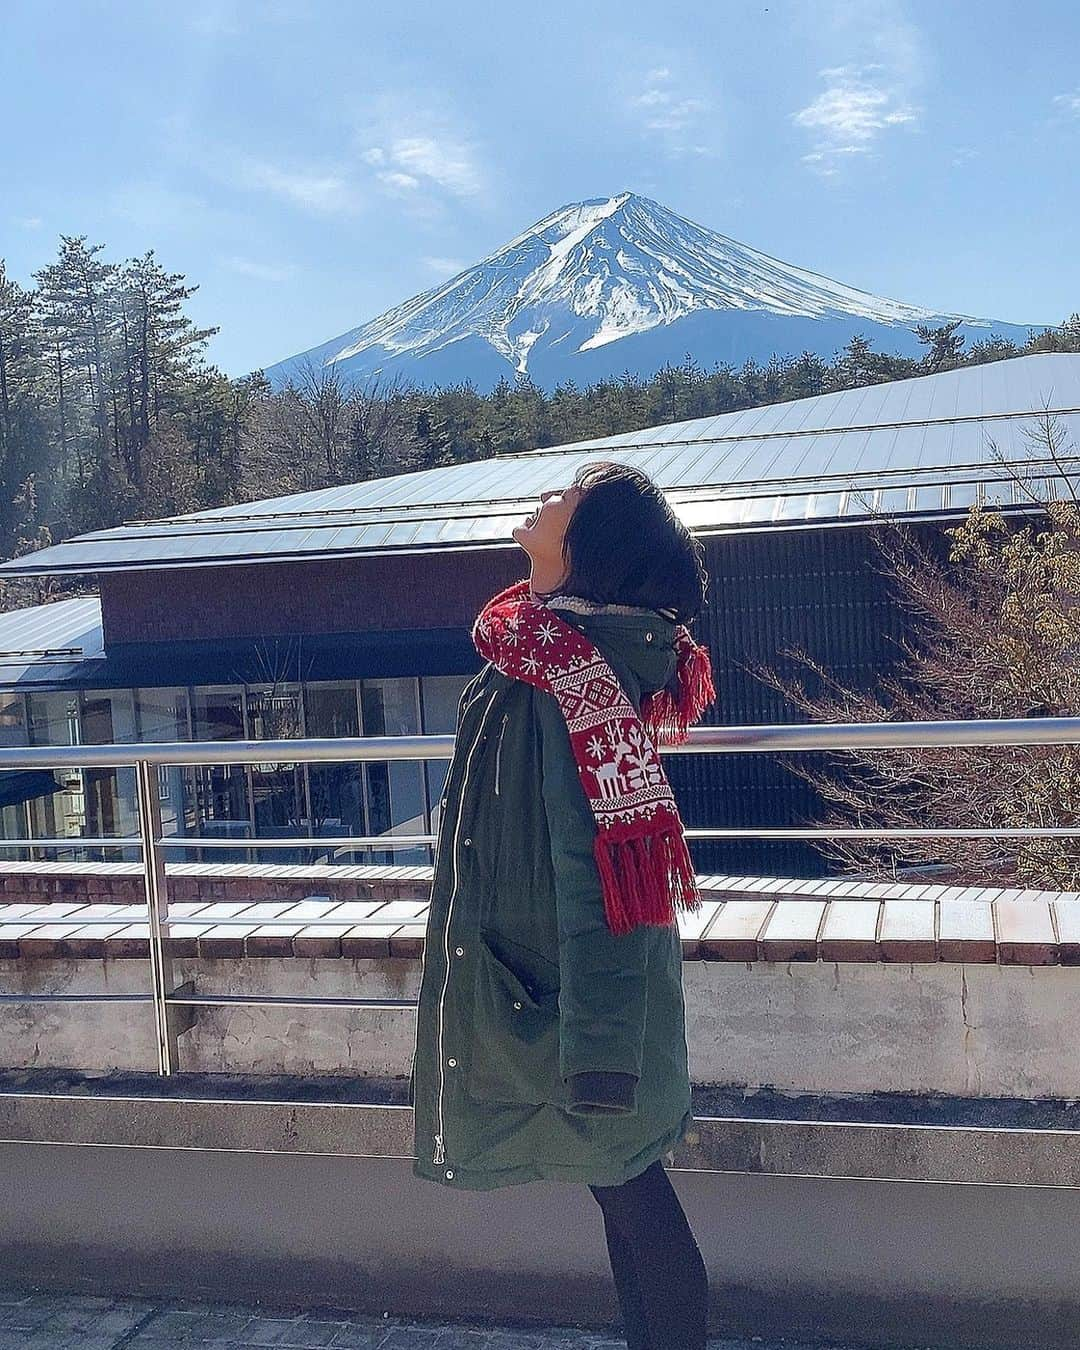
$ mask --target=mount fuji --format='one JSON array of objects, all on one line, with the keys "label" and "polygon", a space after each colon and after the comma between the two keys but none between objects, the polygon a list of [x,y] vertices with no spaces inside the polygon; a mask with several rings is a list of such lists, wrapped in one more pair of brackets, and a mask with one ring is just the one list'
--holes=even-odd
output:
[{"label": "mount fuji", "polygon": [[334,367],[348,385],[393,380],[426,388],[469,382],[484,392],[502,379],[524,374],[546,389],[571,379],[580,385],[629,372],[645,376],[690,354],[703,366],[812,351],[828,358],[858,333],[886,352],[914,353],[920,350],[913,328],[959,320],[969,340],[996,334],[1023,342],[1030,327],[937,312],[869,294],[774,258],[684,218],[652,200],[630,193],[563,206],[474,266],[337,338],[266,369],[267,378],[278,389],[303,369]]}]

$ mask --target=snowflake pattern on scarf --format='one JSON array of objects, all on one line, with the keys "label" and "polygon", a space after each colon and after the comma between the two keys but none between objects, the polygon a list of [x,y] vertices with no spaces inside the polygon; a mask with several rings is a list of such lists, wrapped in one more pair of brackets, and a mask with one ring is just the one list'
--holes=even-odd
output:
[{"label": "snowflake pattern on scarf", "polygon": [[655,743],[677,743],[714,695],[707,651],[696,644],[681,624],[676,631],[680,696],[676,701],[667,690],[643,698],[641,718],[598,648],[584,634],[532,597],[527,580],[501,591],[484,606],[473,628],[473,639],[478,651],[502,673],[548,691],[554,696],[566,723],[582,786],[598,827],[594,850],[601,879],[607,922],[613,933],[627,932],[640,924],[671,925],[675,909],[697,910],[701,901],[677,806]]}]

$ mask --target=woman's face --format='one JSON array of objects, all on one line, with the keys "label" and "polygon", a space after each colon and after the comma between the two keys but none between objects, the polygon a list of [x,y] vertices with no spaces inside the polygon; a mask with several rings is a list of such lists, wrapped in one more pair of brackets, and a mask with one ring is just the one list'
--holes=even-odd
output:
[{"label": "woman's face", "polygon": [[539,564],[549,576],[561,578],[565,569],[563,557],[563,542],[569,522],[584,490],[574,485],[540,493],[540,503],[529,518],[522,524],[513,529],[512,536],[531,558],[535,569]]}]

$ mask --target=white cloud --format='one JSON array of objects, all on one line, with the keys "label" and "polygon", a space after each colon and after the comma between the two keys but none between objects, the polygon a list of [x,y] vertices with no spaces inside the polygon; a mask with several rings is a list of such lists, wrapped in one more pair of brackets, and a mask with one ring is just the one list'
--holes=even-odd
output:
[{"label": "white cloud", "polygon": [[1053,103],[1056,108],[1071,116],[1080,117],[1080,88],[1071,93],[1054,96]]},{"label": "white cloud", "polygon": [[638,96],[634,101],[637,106],[646,110],[644,124],[647,130],[681,132],[693,125],[708,106],[701,98],[678,98],[666,91],[653,88]]},{"label": "white cloud", "polygon": [[878,155],[890,135],[900,128],[913,128],[922,117],[917,97],[924,80],[924,45],[921,34],[909,18],[906,0],[834,0],[817,11],[819,44],[830,52],[831,64],[819,72],[822,88],[806,106],[790,114],[793,124],[809,134],[810,143],[801,160],[820,176],[836,178],[846,167]]},{"label": "white cloud", "polygon": [[659,142],[669,155],[676,157],[688,154],[707,155],[712,153],[710,146],[703,141],[702,130],[707,128],[706,120],[711,110],[711,102],[699,92],[676,79],[670,66],[664,65],[648,70],[642,80],[644,87],[624,97],[624,107],[628,113],[651,138]]},{"label": "white cloud", "polygon": [[881,67],[873,65],[865,67],[835,67],[820,72],[826,87],[810,104],[793,115],[793,122],[813,133],[813,148],[802,157],[804,162],[826,176],[836,175],[841,157],[867,155],[873,151],[883,132],[918,121],[919,110],[910,104]]},{"label": "white cloud", "polygon": [[363,203],[360,195],[343,170],[333,169],[287,168],[267,161],[245,157],[239,165],[240,177],[246,186],[263,190],[319,214],[351,214],[361,209]]},{"label": "white cloud", "polygon": [[429,137],[415,137],[399,140],[394,144],[393,151],[395,161],[409,171],[426,177],[458,196],[465,197],[477,195],[481,186],[480,175],[469,148],[461,143]]},{"label": "white cloud", "polygon": [[370,209],[386,197],[394,197],[414,217],[435,216],[450,198],[470,199],[486,191],[485,177],[472,142],[454,128],[449,117],[426,114],[401,100],[377,96],[342,114],[358,129],[332,155],[290,156],[254,143],[242,147],[195,133],[187,116],[172,115],[161,124],[171,156],[230,188],[270,195],[298,209],[325,217],[351,217]]},{"label": "white cloud", "polygon": [[192,110],[175,110],[162,117],[160,125],[165,150],[170,158],[232,190],[238,189],[270,195],[306,211],[322,215],[353,215],[364,209],[364,195],[356,181],[357,165],[346,155],[337,155],[331,160],[312,161],[302,157],[289,159],[252,142],[245,146],[227,142],[200,126]]},{"label": "white cloud", "polygon": [[421,186],[419,178],[413,175],[394,170],[388,170],[377,173],[376,178],[379,183],[392,192],[413,192]]},{"label": "white cloud", "polygon": [[231,144],[202,130],[187,111],[174,111],[164,116],[159,123],[167,158],[233,191],[239,189],[272,196],[302,210],[321,215],[355,215],[365,207],[365,195],[357,181],[359,167],[348,154],[336,156],[333,160],[314,162],[301,158],[288,161],[262,146]]},{"label": "white cloud", "polygon": [[270,283],[280,283],[290,278],[295,272],[295,268],[292,264],[280,265],[266,263],[240,256],[232,256],[221,259],[221,265],[230,271],[262,281]]},{"label": "white cloud", "polygon": [[437,277],[443,279],[447,279],[465,270],[467,264],[462,260],[455,258],[431,256],[424,256],[420,260],[423,266]]},{"label": "white cloud", "polygon": [[44,222],[42,218],[37,216],[26,216],[22,217],[13,217],[13,223],[22,229],[31,230],[36,230],[41,228]]},{"label": "white cloud", "polygon": [[379,170],[375,175],[378,182],[391,193],[413,192],[426,187],[464,200],[479,196],[484,190],[484,177],[477,161],[473,145],[460,137],[446,131],[422,134],[396,135],[365,149],[360,156],[364,162]]},{"label": "white cloud", "polygon": [[821,71],[828,87],[813,102],[794,116],[798,125],[817,129],[831,141],[831,148],[842,150],[864,150],[885,127],[912,121],[915,115],[911,108],[898,103],[893,92],[874,83],[874,74],[871,70],[860,71],[842,67]]}]

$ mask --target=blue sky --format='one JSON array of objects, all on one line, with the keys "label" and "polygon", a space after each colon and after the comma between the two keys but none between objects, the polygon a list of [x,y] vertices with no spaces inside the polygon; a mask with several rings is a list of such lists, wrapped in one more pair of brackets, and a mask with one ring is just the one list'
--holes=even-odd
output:
[{"label": "blue sky", "polygon": [[116,261],[149,250],[200,287],[189,308],[200,323],[221,325],[209,353],[230,375],[270,364],[343,332],[481,257],[546,213],[568,202],[632,189],[761,250],[868,290],[932,308],[1018,322],[1056,322],[1079,307],[1080,8],[1069,0],[801,0],[546,4],[333,0],[3,0],[0,103],[6,128],[0,168],[0,255],[21,282],[54,256],[59,234],[86,235]]}]

